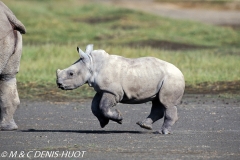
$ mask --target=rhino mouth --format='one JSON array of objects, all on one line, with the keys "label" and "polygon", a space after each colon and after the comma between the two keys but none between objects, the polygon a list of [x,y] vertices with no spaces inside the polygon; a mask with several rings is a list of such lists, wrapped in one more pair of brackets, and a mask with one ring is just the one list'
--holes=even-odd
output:
[{"label": "rhino mouth", "polygon": [[60,85],[57,87],[63,90],[65,90],[65,87],[61,85]]},{"label": "rhino mouth", "polygon": [[69,86],[65,86],[62,84],[58,84],[58,88],[62,89],[63,90],[73,90],[73,88]]},{"label": "rhino mouth", "polygon": [[67,87],[65,86],[61,83],[57,81],[57,84],[58,88],[63,89],[61,90],[66,90]]},{"label": "rhino mouth", "polygon": [[58,88],[61,88],[59,89],[65,90],[65,88],[62,84],[58,84]]}]

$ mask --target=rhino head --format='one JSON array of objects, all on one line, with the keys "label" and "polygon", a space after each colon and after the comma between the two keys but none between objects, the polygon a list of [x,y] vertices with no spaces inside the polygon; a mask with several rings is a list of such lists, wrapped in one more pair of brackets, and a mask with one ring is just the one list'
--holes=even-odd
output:
[{"label": "rhino head", "polygon": [[79,87],[88,82],[89,78],[91,77],[92,71],[92,58],[90,54],[93,50],[93,46],[94,45],[90,44],[86,46],[86,51],[84,52],[78,47],[77,46],[77,50],[81,58],[69,67],[67,68],[62,70],[58,69],[56,72],[57,78],[56,82],[59,88],[63,89],[64,90],[70,90],[75,89]]}]

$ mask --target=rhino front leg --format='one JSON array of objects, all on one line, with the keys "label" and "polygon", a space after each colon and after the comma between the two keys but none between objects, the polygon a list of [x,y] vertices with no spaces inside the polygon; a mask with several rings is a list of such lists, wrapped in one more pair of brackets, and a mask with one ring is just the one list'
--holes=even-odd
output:
[{"label": "rhino front leg", "polygon": [[162,118],[163,118],[165,109],[164,105],[160,103],[159,99],[156,99],[152,101],[152,106],[151,111],[149,115],[145,120],[137,122],[138,125],[143,128],[146,129],[152,130],[152,124],[158,120]]},{"label": "rhino front leg", "polygon": [[17,90],[16,83],[16,78],[10,78],[12,79],[4,80],[0,80],[0,107],[1,111],[0,122],[0,126],[1,130],[14,130],[18,128],[13,118],[14,113],[18,106],[19,106],[20,102]]},{"label": "rhino front leg", "polygon": [[113,111],[112,109],[111,111],[111,107],[114,107],[116,104],[116,99],[114,95],[107,93],[103,93],[100,103],[100,109],[102,113],[104,116],[105,117],[120,124],[122,124],[122,117],[121,113],[117,109]]},{"label": "rhino front leg", "polygon": [[91,107],[92,111],[92,112],[98,119],[100,123],[100,125],[103,129],[109,122],[109,119],[104,116],[101,111],[99,107],[102,96],[102,94],[100,93],[96,93],[93,99]]}]

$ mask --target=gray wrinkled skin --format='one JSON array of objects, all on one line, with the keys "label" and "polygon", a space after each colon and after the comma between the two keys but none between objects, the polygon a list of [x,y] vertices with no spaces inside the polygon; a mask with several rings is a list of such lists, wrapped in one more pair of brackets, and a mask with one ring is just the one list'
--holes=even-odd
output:
[{"label": "gray wrinkled skin", "polygon": [[81,58],[68,68],[61,70],[57,69],[57,83],[58,87],[64,90],[69,90],[77,88],[86,83],[87,83],[97,92],[93,99],[91,108],[93,113],[99,120],[101,127],[105,127],[109,122],[111,120],[121,124],[123,119],[120,111],[110,109],[118,103],[137,104],[152,101],[152,108],[150,114],[145,120],[137,122],[140,127],[152,130],[152,124],[158,120],[164,117],[164,122],[162,127],[158,133],[167,134],[171,133],[171,127],[178,120],[177,111],[177,106],[180,102],[184,93],[185,85],[184,76],[178,68],[167,62],[151,57],[131,59],[115,55],[110,55],[103,50],[93,50],[93,45],[88,45],[85,54],[81,49],[77,48]]},{"label": "gray wrinkled skin", "polygon": [[18,128],[14,120],[13,116],[16,110],[20,103],[20,102],[17,90],[16,81],[16,75],[19,70],[20,62],[22,51],[22,37],[21,32],[23,35],[26,31],[24,25],[19,21],[8,7],[4,3],[0,1],[0,130],[14,130]]}]

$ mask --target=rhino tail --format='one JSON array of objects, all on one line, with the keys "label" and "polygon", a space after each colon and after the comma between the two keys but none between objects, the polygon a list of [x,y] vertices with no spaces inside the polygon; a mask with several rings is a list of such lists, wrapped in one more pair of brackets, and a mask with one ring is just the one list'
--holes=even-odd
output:
[{"label": "rhino tail", "polygon": [[22,21],[20,21],[16,18],[14,14],[8,13],[7,12],[7,17],[13,28],[13,29],[18,31],[22,34],[25,34],[26,33],[26,29],[24,25],[20,22]]},{"label": "rhino tail", "polygon": [[5,12],[4,12],[6,15],[13,28],[13,29],[18,31],[22,34],[25,34],[26,33],[26,29],[25,26],[21,23],[22,22],[18,20],[14,14],[5,4],[1,3],[1,5],[3,5],[5,9]]}]

